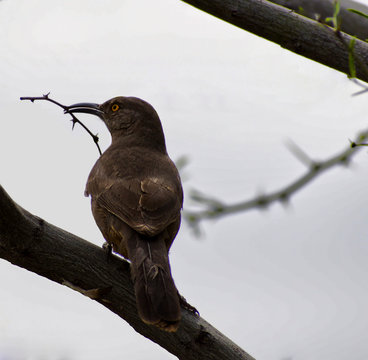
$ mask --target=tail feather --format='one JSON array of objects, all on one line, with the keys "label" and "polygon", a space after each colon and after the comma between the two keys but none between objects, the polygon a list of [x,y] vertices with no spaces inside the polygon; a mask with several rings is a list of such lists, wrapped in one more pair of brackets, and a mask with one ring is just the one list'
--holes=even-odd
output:
[{"label": "tail feather", "polygon": [[179,325],[181,313],[178,293],[171,275],[171,272],[167,250],[164,240],[158,236],[151,238],[146,237],[137,234],[129,239],[127,243],[129,258],[131,261],[131,267],[132,277],[134,284],[138,312],[143,321],[148,324],[153,324],[167,331],[176,331]]}]

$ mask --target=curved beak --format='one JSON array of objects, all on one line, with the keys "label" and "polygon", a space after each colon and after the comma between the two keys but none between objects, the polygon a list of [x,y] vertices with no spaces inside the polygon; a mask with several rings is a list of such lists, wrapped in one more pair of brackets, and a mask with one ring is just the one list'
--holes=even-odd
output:
[{"label": "curved beak", "polygon": [[100,105],[95,103],[77,103],[66,107],[65,112],[76,113],[86,113],[95,115],[103,119],[104,112],[100,109]]}]

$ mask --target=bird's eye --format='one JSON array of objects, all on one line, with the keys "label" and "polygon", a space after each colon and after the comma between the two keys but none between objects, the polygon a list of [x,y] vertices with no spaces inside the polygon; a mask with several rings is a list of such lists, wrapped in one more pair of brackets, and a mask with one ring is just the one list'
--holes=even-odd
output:
[{"label": "bird's eye", "polygon": [[119,105],[115,104],[113,104],[111,108],[112,111],[115,112],[119,109]]}]

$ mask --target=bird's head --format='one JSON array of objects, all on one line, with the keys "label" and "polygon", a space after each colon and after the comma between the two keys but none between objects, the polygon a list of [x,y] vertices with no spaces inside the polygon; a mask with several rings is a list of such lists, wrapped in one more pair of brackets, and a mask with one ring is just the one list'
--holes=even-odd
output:
[{"label": "bird's head", "polygon": [[78,103],[67,107],[65,111],[71,113],[86,113],[95,115],[99,117],[103,120],[111,134],[113,143],[119,141],[124,141],[127,145],[132,144],[152,146],[166,150],[164,136],[160,120],[158,115],[154,108],[148,103],[136,97],[126,97],[120,96],[111,99],[101,104],[91,103]]}]

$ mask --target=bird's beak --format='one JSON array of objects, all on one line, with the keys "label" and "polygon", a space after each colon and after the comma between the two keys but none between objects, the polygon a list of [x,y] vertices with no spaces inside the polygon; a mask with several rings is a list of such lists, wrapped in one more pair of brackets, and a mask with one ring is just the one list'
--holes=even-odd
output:
[{"label": "bird's beak", "polygon": [[101,109],[99,104],[93,103],[78,103],[69,106],[65,108],[65,112],[76,113],[86,113],[95,115],[103,119],[104,112]]}]

